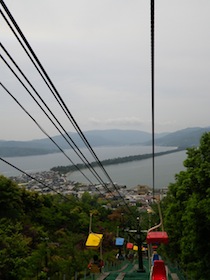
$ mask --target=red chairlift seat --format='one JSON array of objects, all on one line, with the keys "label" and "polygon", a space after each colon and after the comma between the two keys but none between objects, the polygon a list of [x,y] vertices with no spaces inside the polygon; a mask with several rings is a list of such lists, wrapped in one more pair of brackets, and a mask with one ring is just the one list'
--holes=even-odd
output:
[{"label": "red chairlift seat", "polygon": [[164,261],[162,260],[156,260],[155,262],[154,260],[154,265],[152,269],[152,271],[151,280],[167,280],[167,274]]},{"label": "red chairlift seat", "polygon": [[126,246],[127,249],[131,249],[132,251],[134,244],[129,242],[128,242]]},{"label": "red chairlift seat", "polygon": [[147,239],[146,237],[147,244],[161,244],[159,243],[167,244],[169,240],[168,237],[167,232],[156,231],[152,231],[147,233]]}]

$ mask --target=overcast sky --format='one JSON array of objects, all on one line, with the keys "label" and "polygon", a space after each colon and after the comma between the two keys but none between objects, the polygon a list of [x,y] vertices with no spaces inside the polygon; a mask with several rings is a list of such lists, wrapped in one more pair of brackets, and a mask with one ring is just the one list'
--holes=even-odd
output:
[{"label": "overcast sky", "polygon": [[[44,0],[4,0],[7,6],[78,124],[83,131],[95,129],[134,129],[151,132],[151,72],[150,29],[150,0]],[[155,4],[155,132],[170,132],[194,126],[204,127],[210,126],[210,38],[209,34],[210,20],[210,0],[157,0]],[[4,20],[0,14],[0,40],[4,46],[60,121],[67,131],[74,131],[73,127],[40,77]],[[1,86],[0,89],[1,98],[0,105],[0,139],[7,140],[27,140],[46,137],[34,123]],[[0,79],[2,83],[43,128],[51,136],[59,134],[27,92],[20,84],[2,60],[0,60]],[[0,52],[8,62],[10,60],[0,48]]]}]

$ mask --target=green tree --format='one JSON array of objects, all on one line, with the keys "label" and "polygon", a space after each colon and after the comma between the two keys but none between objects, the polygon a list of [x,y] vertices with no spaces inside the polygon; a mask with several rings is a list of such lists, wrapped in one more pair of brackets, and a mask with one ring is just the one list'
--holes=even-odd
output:
[{"label": "green tree", "polygon": [[208,279],[210,274],[210,269],[208,260],[210,259],[210,244],[209,240],[210,232],[210,166],[210,133],[205,133],[201,138],[199,147],[193,148],[189,148],[187,151],[187,158],[184,162],[185,170],[176,175],[175,179],[175,183],[170,185],[166,199],[164,201],[164,224],[169,236],[170,243],[167,247],[167,251],[166,253],[170,259],[177,262],[184,270],[188,276],[189,279]]},{"label": "green tree", "polygon": [[89,261],[94,253],[89,250],[85,246],[89,231],[90,212],[93,216],[92,227],[93,232],[99,233],[103,233],[104,237],[103,244],[103,256],[106,261],[115,255],[113,244],[116,233],[117,226],[124,228],[130,223],[129,214],[124,208],[117,206],[118,202],[116,200],[116,214],[111,216],[112,210],[108,208],[104,200],[100,200],[97,195],[92,197],[89,193],[85,193],[80,200],[71,195],[66,196],[56,195],[44,195],[26,190],[18,186],[12,181],[0,175],[0,279],[5,280],[12,280],[45,279],[49,277],[53,280],[65,274],[68,280],[73,278],[75,272],[81,273],[86,268]]},{"label": "green tree", "polygon": [[22,204],[21,195],[21,191],[16,184],[9,179],[3,176],[0,176],[0,218],[3,218],[7,217],[11,219],[16,219],[20,218],[23,214]]},{"label": "green tree", "polygon": [[29,249],[28,245],[30,244],[31,239],[22,235],[21,231],[22,227],[20,223],[11,223],[11,220],[0,219],[0,279],[9,280],[15,279],[18,280],[18,279],[22,280],[25,273],[27,269],[26,267],[26,263],[25,259],[29,253]]}]

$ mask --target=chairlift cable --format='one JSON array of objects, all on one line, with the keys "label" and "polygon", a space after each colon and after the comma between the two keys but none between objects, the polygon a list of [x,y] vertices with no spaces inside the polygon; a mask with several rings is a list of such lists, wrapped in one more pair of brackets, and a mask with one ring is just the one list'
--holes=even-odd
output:
[{"label": "chairlift cable", "polygon": [[[32,55],[47,79],[49,83],[48,85],[48,82],[47,84],[52,93],[69,119],[75,129],[90,152],[104,173],[110,181],[112,185],[115,189],[117,193],[121,196],[116,187],[114,183],[102,164],[101,162],[93,150],[87,139],[83,133],[75,120],[73,116],[64,102],[59,93],[52,82],[47,73],[42,65],[39,60],[29,43],[15,20],[9,10],[5,4],[3,0],[1,0],[1,3],[4,9],[24,42],[32,54]],[[43,76],[35,63],[21,41],[12,27],[9,23],[4,14],[1,12],[3,16],[9,25],[19,42],[22,46],[31,60],[34,65],[43,78]],[[51,85],[52,89],[53,88],[54,92],[50,89],[49,84]],[[45,82],[47,81],[44,78]]]},{"label": "chairlift cable", "polygon": [[[44,75],[41,72],[38,68],[31,56],[12,27],[8,20],[1,10],[0,11],[2,15],[8,24],[10,28],[19,42],[26,52],[32,62],[42,77],[54,96],[64,111],[74,127],[78,133],[88,149],[96,160],[103,171],[110,181],[112,185],[121,198],[124,202],[128,209],[132,212],[124,199],[119,192],[112,180],[108,174],[89,143],[81,130],[70,112],[67,107],[57,90],[51,80],[40,62],[35,53],[26,39],[22,31],[21,30],[5,4],[3,0],[0,1],[0,2],[5,11],[21,37],[24,42],[30,51],[32,55],[36,62],[37,63],[44,74]],[[46,79],[42,76],[45,76],[47,79],[48,82],[46,82]],[[53,87],[54,93],[52,90]],[[52,88],[49,87],[51,86]]]},{"label": "chairlift cable", "polygon": [[154,22],[155,16],[155,5],[154,0],[151,0],[151,99],[152,119],[152,188],[153,196],[154,198],[155,188],[155,104],[154,95],[155,73],[154,69],[155,61],[155,20]]},{"label": "chairlift cable", "polygon": [[[17,75],[15,72],[3,57],[0,53],[0,56],[4,62],[22,85],[44,113],[53,125],[54,125],[61,135],[66,141],[74,151],[77,155],[91,172],[94,176],[94,177],[98,178],[99,182],[103,184],[104,182],[93,168],[92,166],[84,155],[73,140],[69,135],[57,118],[37,91],[28,79],[14,60],[8,52],[0,42],[0,45],[9,58],[18,70],[28,83],[39,98],[60,126],[65,133],[64,135],[63,132],[62,132],[52,119],[46,112],[42,107],[39,102],[35,99],[31,92],[29,91],[21,80]],[[66,136],[69,138],[72,143],[72,145],[69,141],[66,137]]]},{"label": "chairlift cable", "polygon": [[8,89],[0,82],[0,84],[2,87],[12,98],[22,109],[33,121],[46,136],[53,142],[56,146],[66,157],[78,171],[82,173],[82,175],[87,179],[89,183],[95,185],[89,179],[78,167],[65,152],[53,139],[41,126],[24,107],[20,103]]}]

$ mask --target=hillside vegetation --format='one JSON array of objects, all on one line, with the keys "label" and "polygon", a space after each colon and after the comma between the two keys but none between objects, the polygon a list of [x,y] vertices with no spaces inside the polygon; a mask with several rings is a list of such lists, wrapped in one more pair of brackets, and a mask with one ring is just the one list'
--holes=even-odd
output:
[{"label": "hillside vegetation", "polygon": [[[19,187],[9,179],[0,175],[0,280],[18,280],[55,279],[64,274],[67,280],[74,278],[75,272],[82,273],[87,266],[89,260],[93,253],[85,248],[85,244],[89,229],[89,221],[90,213],[93,213],[93,222],[92,231],[104,234],[103,246],[104,260],[115,260],[116,249],[113,245],[116,229],[120,228],[122,236],[128,239],[126,228],[136,229],[136,220],[131,219],[130,212],[119,204],[123,201],[115,200],[106,200],[99,195],[92,197],[86,191],[80,200],[73,196],[45,195],[27,191]],[[187,158],[184,162],[185,170],[176,175],[174,183],[169,185],[167,195],[161,202],[165,230],[169,237],[169,244],[159,247],[158,251],[167,262],[173,263],[182,269],[188,280],[204,280],[209,279],[210,271],[209,263],[210,255],[210,245],[209,241],[210,229],[210,133],[204,133],[197,148],[188,148],[187,153]],[[153,214],[150,221],[147,212],[138,212],[138,207],[131,207],[135,217],[140,216],[142,229],[147,229],[149,223],[153,225],[158,223],[157,215]],[[157,204],[152,204],[153,211],[157,213]],[[141,236],[143,242],[146,236]],[[85,277],[81,273],[80,278]]]},{"label": "hillside vegetation", "polygon": [[[116,207],[123,201],[119,200],[105,200],[103,196],[97,195],[91,197],[89,193],[85,192],[80,200],[72,195],[65,196],[57,195],[45,195],[20,188],[12,181],[0,175],[0,280],[26,280],[49,279],[48,277],[53,280],[63,278],[64,273],[67,280],[73,279],[77,271],[79,278],[84,278],[84,273],[90,260],[96,252],[85,247],[89,231],[90,212],[92,215],[92,232],[103,234],[103,261],[116,262],[115,256],[117,252],[115,245],[116,231],[118,226],[121,230],[125,227],[132,227],[131,218],[124,207]],[[136,206],[131,208],[135,216],[138,214]],[[124,215],[122,220],[122,211]],[[126,233],[122,234],[126,237]]]},{"label": "hillside vegetation", "polygon": [[200,144],[198,148],[189,148],[187,152],[187,158],[184,162],[185,170],[176,175],[175,182],[169,186],[169,190],[167,196],[163,202],[165,230],[168,232],[170,241],[165,252],[166,256],[172,261],[177,262],[182,269],[184,270],[188,277],[187,279],[197,279],[202,280],[209,279],[210,271],[209,261],[210,257],[210,244],[209,240],[210,232],[210,151],[210,133],[204,133],[200,140]]}]

